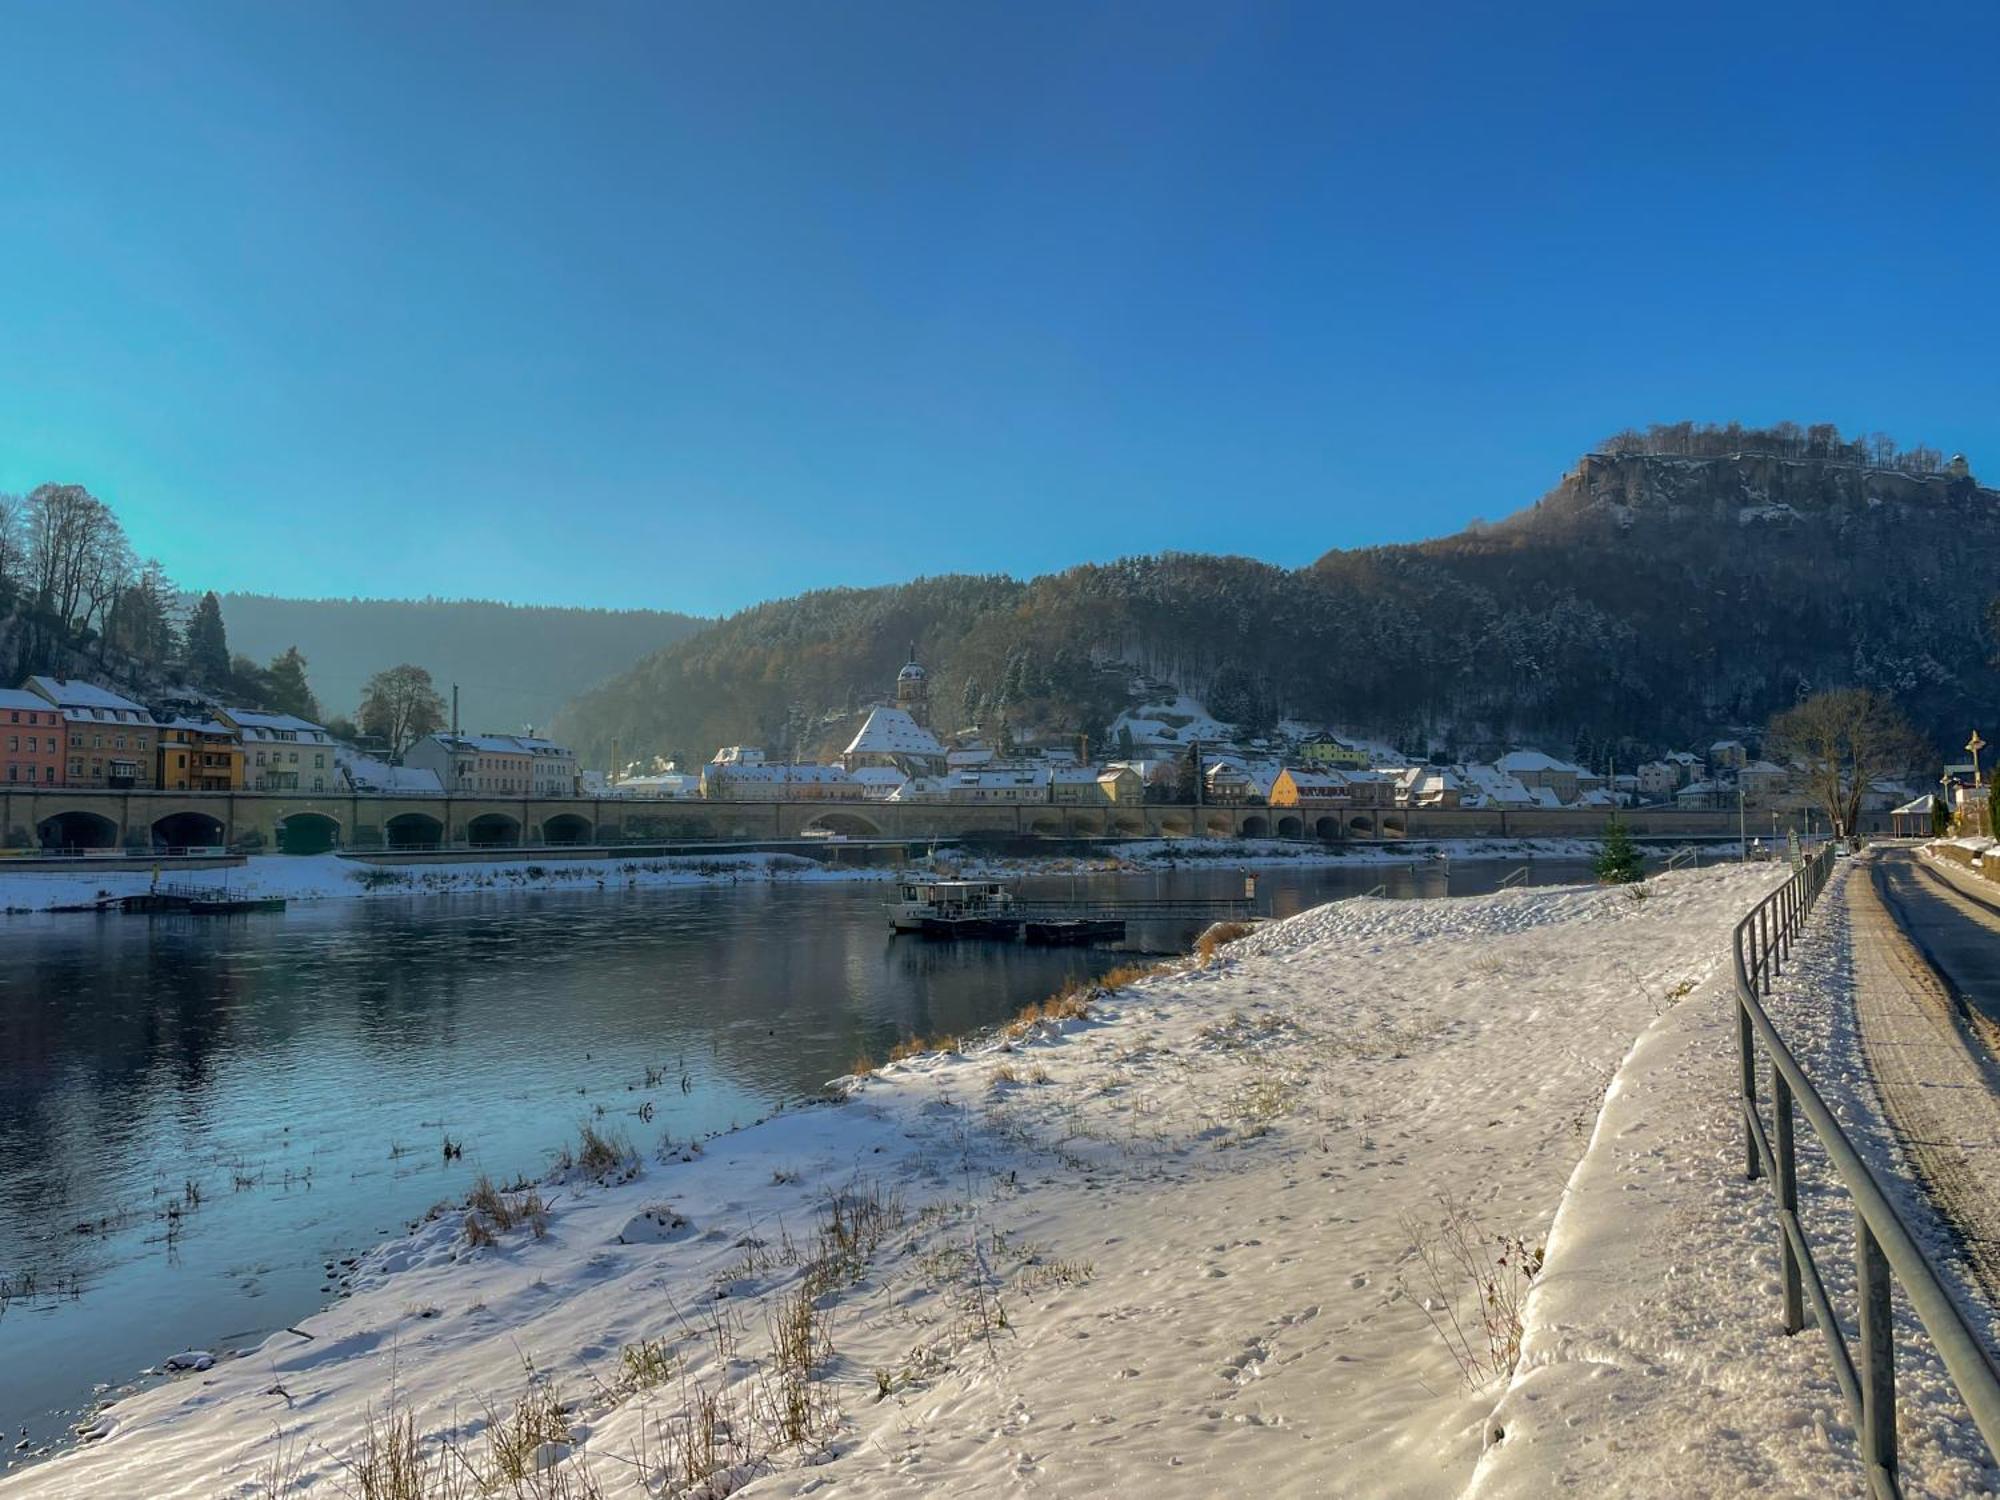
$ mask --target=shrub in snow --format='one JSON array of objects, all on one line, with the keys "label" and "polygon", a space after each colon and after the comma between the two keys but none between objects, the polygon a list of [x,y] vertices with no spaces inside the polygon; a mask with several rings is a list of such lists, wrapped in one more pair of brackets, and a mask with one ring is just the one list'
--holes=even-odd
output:
[{"label": "shrub in snow", "polygon": [[1608,823],[1602,848],[1593,862],[1593,870],[1601,882],[1608,884],[1631,884],[1644,879],[1643,857],[1623,824],[1615,818]]}]

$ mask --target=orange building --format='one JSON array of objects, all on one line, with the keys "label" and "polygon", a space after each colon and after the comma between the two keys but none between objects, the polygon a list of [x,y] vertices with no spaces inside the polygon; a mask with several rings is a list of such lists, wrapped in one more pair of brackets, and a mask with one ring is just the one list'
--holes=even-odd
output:
[{"label": "orange building", "polygon": [[27,691],[0,690],[0,775],[9,784],[55,785],[61,783],[63,722],[60,712],[41,696]]}]

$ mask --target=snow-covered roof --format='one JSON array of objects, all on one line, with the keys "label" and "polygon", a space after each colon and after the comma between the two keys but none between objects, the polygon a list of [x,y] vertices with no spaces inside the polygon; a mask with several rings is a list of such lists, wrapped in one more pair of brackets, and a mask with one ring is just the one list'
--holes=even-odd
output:
[{"label": "snow-covered roof", "polygon": [[395,766],[372,758],[336,751],[336,764],[354,789],[360,791],[409,795],[441,794],[443,790],[440,778],[434,770],[407,766]]},{"label": "snow-covered roof", "polygon": [[1710,747],[1711,753],[1744,749],[1743,742],[1734,738],[1715,741]]},{"label": "snow-covered roof", "polygon": [[143,706],[112,691],[89,682],[38,675],[28,677],[24,687],[46,701],[61,708],[67,716],[103,720],[110,722],[130,722],[136,719],[151,723],[150,715]]},{"label": "snow-covered roof", "polygon": [[0,689],[0,710],[25,710],[37,712],[50,711],[54,706],[50,701],[38,695],[25,690],[7,689]]},{"label": "snow-covered roof", "polygon": [[322,741],[330,738],[325,728],[293,715],[237,708],[225,708],[222,712],[247,738],[266,739],[284,735]]},{"label": "snow-covered roof", "polygon": [[1694,753],[1686,751],[1674,751],[1668,753],[1662,758],[1666,761],[1679,765],[1697,765],[1702,763],[1702,758]]},{"label": "snow-covered roof", "polygon": [[1553,789],[1545,787],[1534,787],[1526,789],[1535,806],[1550,809],[1559,808],[1564,805]]},{"label": "snow-covered roof", "polygon": [[[162,727],[212,735],[227,736],[237,733],[231,727],[212,717],[196,719],[182,714],[160,722]],[[0,693],[0,707],[6,706],[4,701],[5,695]]]},{"label": "snow-covered roof", "polygon": [[1140,744],[1185,744],[1198,740],[1227,740],[1234,736],[1234,728],[1215,719],[1199,701],[1183,694],[1170,699],[1148,702],[1120,713],[1111,723],[1110,732],[1114,742],[1128,729],[1133,741]]},{"label": "snow-covered roof", "polygon": [[953,749],[946,755],[947,765],[953,768],[972,767],[988,764],[995,758],[995,751],[985,747]]},{"label": "snow-covered roof", "polygon": [[1525,786],[1514,777],[1494,766],[1479,764],[1468,764],[1461,769],[1467,784],[1475,790],[1483,803],[1495,806],[1529,806],[1535,801]]},{"label": "snow-covered roof", "polygon": [[1293,785],[1299,792],[1320,791],[1334,792],[1346,788],[1350,783],[1350,777],[1339,772],[1291,768],[1289,774]]},{"label": "snow-covered roof", "polygon": [[1927,793],[1891,810],[1896,814],[1928,814],[1933,804],[1933,796]]},{"label": "snow-covered roof", "polygon": [[1759,759],[1748,763],[1739,770],[1739,775],[1749,774],[1754,775],[1782,775],[1786,774],[1783,768],[1767,760]]},{"label": "snow-covered roof", "polygon": [[920,776],[912,778],[890,794],[887,800],[896,801],[913,801],[942,800],[949,794],[944,778]]},{"label": "snow-covered roof", "polygon": [[942,758],[947,754],[943,745],[929,730],[918,724],[906,710],[882,706],[872,709],[862,727],[844,753],[850,755],[874,754]]},{"label": "snow-covered roof", "polygon": [[1495,764],[1500,771],[1517,777],[1523,773],[1558,772],[1581,773],[1582,768],[1535,750],[1517,750],[1501,756]]},{"label": "snow-covered roof", "polygon": [[844,782],[849,778],[845,768],[837,765],[795,764],[767,764],[733,765],[717,769],[717,773],[727,781],[775,784]]}]

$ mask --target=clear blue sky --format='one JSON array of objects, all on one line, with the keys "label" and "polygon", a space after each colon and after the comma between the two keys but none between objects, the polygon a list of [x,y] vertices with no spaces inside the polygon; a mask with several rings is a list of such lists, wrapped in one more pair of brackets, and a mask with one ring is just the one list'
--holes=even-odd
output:
[{"label": "clear blue sky", "polygon": [[1959,449],[2000,478],[2000,306],[1993,73],[2000,9],[1942,5],[1913,20],[1882,7],[1086,4],[176,4],[0,3],[8,101],[0,134],[0,490],[57,478],[89,484],[186,585],[297,594],[448,595],[722,611],[805,587],[959,570],[1031,572],[1160,548],[1238,551],[1299,565],[1328,547],[1431,536],[1532,500],[1593,439],[1650,419],[1825,420]]}]

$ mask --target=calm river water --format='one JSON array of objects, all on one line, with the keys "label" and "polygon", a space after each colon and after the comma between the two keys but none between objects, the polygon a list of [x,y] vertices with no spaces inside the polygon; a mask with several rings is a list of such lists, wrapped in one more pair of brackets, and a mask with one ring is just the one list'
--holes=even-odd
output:
[{"label": "calm river water", "polygon": [[[1002,1021],[1064,980],[1122,961],[1119,952],[891,938],[884,916],[885,884],[747,884],[661,890],[323,903],[235,918],[17,917],[0,921],[0,1289],[0,1468],[20,1440],[56,1438],[94,1396],[182,1349],[245,1346],[330,1300],[340,1264],[490,1172],[496,1179],[540,1171],[585,1118],[625,1133],[639,1147],[731,1127],[814,1093],[864,1051],[880,1058],[904,1034],[967,1033]],[[1258,906],[1279,916],[1386,883],[1391,896],[1470,894],[1492,889],[1508,863],[1260,870]],[[1240,869],[1022,882],[1023,894],[1187,897],[1241,892]],[[1184,950],[1194,934],[1169,928],[1135,933],[1131,947]],[[1535,884],[1588,879],[1581,863],[1536,860]],[[444,1161],[445,1137],[464,1143],[462,1160]]]}]

